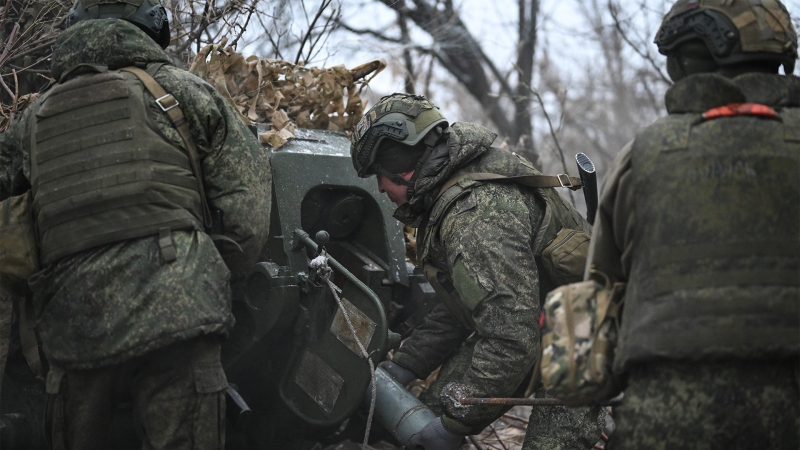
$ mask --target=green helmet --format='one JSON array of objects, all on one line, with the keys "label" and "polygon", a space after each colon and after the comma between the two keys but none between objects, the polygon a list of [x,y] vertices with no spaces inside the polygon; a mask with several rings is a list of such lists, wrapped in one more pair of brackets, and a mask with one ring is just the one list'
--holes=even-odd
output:
[{"label": "green helmet", "polygon": [[166,48],[170,41],[170,32],[167,14],[165,9],[158,0],[76,0],[68,14],[65,26],[69,27],[80,21],[90,19],[103,19],[110,18],[121,19],[132,23],[141,29],[157,42],[162,48]]},{"label": "green helmet", "polygon": [[702,40],[718,66],[754,62],[772,61],[782,64],[787,75],[793,72],[798,53],[797,35],[788,12],[784,5],[778,0],[679,0],[664,18],[655,40],[660,53],[667,55],[673,54],[680,45],[692,40]]},{"label": "green helmet", "polygon": [[[360,177],[368,177],[374,173],[374,165],[378,151],[387,139],[391,141],[413,147],[425,139],[426,146],[432,149],[448,122],[436,106],[423,96],[399,93],[384,97],[366,113],[356,126],[355,132],[352,136],[351,155],[354,167]],[[438,133],[432,133],[436,128],[440,128]],[[425,151],[426,156],[431,152]],[[425,160],[425,155],[420,160]]]}]

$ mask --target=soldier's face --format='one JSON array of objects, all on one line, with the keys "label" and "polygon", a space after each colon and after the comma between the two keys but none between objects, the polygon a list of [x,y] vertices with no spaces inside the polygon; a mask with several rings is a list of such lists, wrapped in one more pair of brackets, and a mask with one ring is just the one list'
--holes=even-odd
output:
[{"label": "soldier's face", "polygon": [[[399,206],[407,202],[407,186],[397,184],[388,178],[378,174],[377,177],[378,188],[381,193],[385,193],[389,198],[393,202],[398,206]],[[406,181],[410,180],[413,175],[414,171],[407,172],[398,174]]]}]

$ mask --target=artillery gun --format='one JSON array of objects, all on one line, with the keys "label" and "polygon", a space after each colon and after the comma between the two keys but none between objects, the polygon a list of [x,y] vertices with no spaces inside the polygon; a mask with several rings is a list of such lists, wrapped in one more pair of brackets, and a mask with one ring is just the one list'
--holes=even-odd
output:
[{"label": "artillery gun", "polygon": [[[302,438],[310,441],[337,442],[349,437],[359,441],[365,427],[358,412],[371,378],[369,366],[352,335],[355,331],[375,365],[382,360],[435,304],[434,290],[406,259],[402,225],[391,216],[395,206],[378,190],[374,181],[356,177],[349,158],[349,141],[343,132],[299,130],[296,137],[276,151],[265,145],[263,157],[271,159],[273,175],[273,195],[269,226],[270,236],[247,281],[246,294],[232,303],[236,323],[222,349],[222,360],[231,386],[228,390],[228,449],[290,448],[288,443]],[[46,445],[42,426],[46,402],[43,383],[31,374],[20,351],[11,353],[2,389],[0,449],[45,449]],[[130,403],[121,405],[115,417],[112,449],[140,448],[140,428],[133,422]],[[341,308],[327,282],[309,267],[309,262],[324,251],[333,274],[329,277],[341,291]]]}]

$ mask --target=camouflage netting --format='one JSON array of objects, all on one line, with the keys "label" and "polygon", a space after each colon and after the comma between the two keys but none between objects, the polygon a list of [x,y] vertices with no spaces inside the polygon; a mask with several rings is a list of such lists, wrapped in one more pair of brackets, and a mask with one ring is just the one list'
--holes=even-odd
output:
[{"label": "camouflage netting", "polygon": [[271,124],[271,130],[261,134],[259,139],[277,149],[295,135],[295,127],[350,132],[363,114],[365,105],[360,94],[371,78],[365,78],[370,74],[374,76],[386,66],[385,60],[376,60],[349,70],[342,65],[326,68],[308,67],[281,60],[259,59],[255,56],[245,57],[232,47],[225,47],[227,40],[223,39],[221,43],[207,46],[199,52],[190,69],[191,72],[205,79],[227,97],[238,110],[246,122],[264,123]]}]

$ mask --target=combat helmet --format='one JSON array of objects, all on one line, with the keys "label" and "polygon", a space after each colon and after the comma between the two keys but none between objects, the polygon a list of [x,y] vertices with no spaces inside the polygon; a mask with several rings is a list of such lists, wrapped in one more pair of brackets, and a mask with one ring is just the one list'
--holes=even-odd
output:
[{"label": "combat helmet", "polygon": [[670,56],[683,44],[693,40],[702,40],[717,66],[724,66],[752,62],[773,62],[782,64],[787,75],[793,72],[798,53],[797,35],[788,12],[784,5],[778,0],[679,0],[664,18],[655,39],[660,53]]},{"label": "combat helmet", "polygon": [[399,144],[410,151],[424,144],[424,149],[416,162],[416,169],[420,168],[439,139],[448,123],[437,107],[422,95],[396,93],[380,99],[359,121],[351,140],[351,156],[354,167],[360,177],[368,177],[374,174],[382,174],[398,184],[406,185],[409,190],[408,194],[409,198],[413,195],[413,185],[420,171],[417,170],[410,181],[403,180],[399,175],[388,170],[376,162],[379,150],[383,150],[391,144]]},{"label": "combat helmet", "polygon": [[65,26],[69,27],[80,21],[90,19],[103,19],[110,18],[121,19],[132,23],[141,29],[157,42],[162,48],[166,48],[170,41],[170,32],[167,14],[165,8],[161,5],[160,0],[76,0],[68,14]]}]

